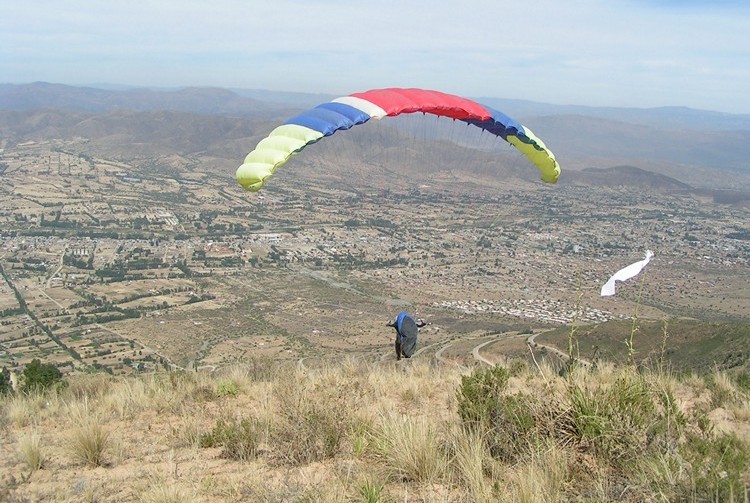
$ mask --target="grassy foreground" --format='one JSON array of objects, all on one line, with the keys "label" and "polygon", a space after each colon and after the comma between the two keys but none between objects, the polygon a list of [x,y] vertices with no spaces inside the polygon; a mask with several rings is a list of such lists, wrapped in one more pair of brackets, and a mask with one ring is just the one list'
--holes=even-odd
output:
[{"label": "grassy foreground", "polygon": [[592,370],[579,368],[560,378],[550,365],[529,366],[524,360],[465,372],[417,361],[383,365],[346,361],[324,369],[279,368],[267,361],[256,361],[215,374],[165,373],[115,379],[107,374],[71,376],[66,387],[45,393],[4,397],[0,403],[0,501],[235,502],[403,502],[703,501],[746,501],[750,478],[750,401],[745,381],[717,371],[705,376],[681,377],[602,365]]}]

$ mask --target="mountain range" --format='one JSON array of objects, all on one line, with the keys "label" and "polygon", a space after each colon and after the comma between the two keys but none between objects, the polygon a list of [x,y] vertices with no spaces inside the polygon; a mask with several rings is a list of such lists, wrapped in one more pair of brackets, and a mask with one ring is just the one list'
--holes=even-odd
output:
[{"label": "mountain range", "polygon": [[[333,97],[324,95],[253,90],[190,87],[175,89],[130,88],[122,86],[79,87],[39,82],[26,84],[0,84],[0,133],[5,141],[78,136],[95,137],[106,143],[129,142],[143,147],[151,143],[155,152],[166,147],[178,150],[182,153],[212,151],[237,158],[249,151],[257,140],[285,118]],[[671,177],[682,183],[700,187],[747,190],[750,182],[750,115],[730,114],[679,107],[666,107],[649,109],[567,106],[485,97],[476,100],[506,113],[532,128],[554,152],[564,168],[592,175],[588,168],[605,169],[627,166]]]}]

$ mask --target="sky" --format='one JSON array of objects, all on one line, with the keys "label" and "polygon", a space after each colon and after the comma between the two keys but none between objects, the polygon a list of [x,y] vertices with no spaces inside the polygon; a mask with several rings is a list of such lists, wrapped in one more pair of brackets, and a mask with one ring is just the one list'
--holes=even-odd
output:
[{"label": "sky", "polygon": [[74,85],[109,83],[154,87],[216,86],[220,87],[339,94],[384,87],[422,87],[466,96],[520,99],[556,104],[625,107],[681,106],[732,113],[750,113],[750,0],[327,0],[130,0],[126,1],[82,0],[0,0],[0,83],[50,82]]}]

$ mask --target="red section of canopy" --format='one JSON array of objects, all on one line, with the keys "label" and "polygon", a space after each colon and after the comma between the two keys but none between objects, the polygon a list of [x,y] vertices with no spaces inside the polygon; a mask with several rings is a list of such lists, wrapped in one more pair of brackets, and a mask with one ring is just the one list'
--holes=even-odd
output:
[{"label": "red section of canopy", "polygon": [[410,89],[389,88],[385,89],[378,89],[350,95],[371,102],[386,111],[389,116],[394,116],[404,113],[422,112],[459,119],[475,119],[481,121],[491,120],[492,116],[488,110],[480,104],[468,99],[457,96],[436,91],[418,89],[414,88]]}]

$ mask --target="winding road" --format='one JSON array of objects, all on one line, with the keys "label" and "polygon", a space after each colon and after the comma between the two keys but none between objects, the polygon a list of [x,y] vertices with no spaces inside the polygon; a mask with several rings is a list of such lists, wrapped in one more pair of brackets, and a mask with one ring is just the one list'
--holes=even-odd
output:
[{"label": "winding road", "polygon": [[[495,336],[485,341],[487,336],[479,337],[470,337],[453,339],[448,341],[434,342],[418,349],[411,359],[400,360],[404,362],[415,360],[433,347],[440,346],[434,353],[434,358],[437,363],[447,366],[456,366],[462,371],[467,371],[470,367],[465,361],[461,363],[444,357],[443,353],[455,344],[465,342],[471,339],[482,339],[482,341],[473,347],[470,353],[475,362],[489,366],[494,366],[497,362],[491,360],[480,353],[482,349],[498,341],[512,337],[525,337],[521,334],[511,335],[506,333]],[[535,342],[538,333],[526,336],[526,343],[531,351],[535,349],[543,349],[559,358],[566,363],[569,359],[568,354],[556,347]],[[393,359],[394,356],[389,344],[389,351],[378,352],[379,356],[374,360],[378,363],[385,363]],[[297,362],[297,368],[306,369],[304,361],[311,357],[302,357]],[[591,362],[576,357],[577,362],[584,366],[591,366]],[[367,355],[360,355],[356,358],[365,358]]]},{"label": "winding road", "polygon": [[[530,348],[542,348],[556,355],[566,362],[570,359],[569,355],[555,347],[538,343],[536,341],[536,337],[541,334],[531,334],[527,339],[527,343]],[[574,359],[579,363],[585,366],[591,366],[591,362],[580,358]]]}]

